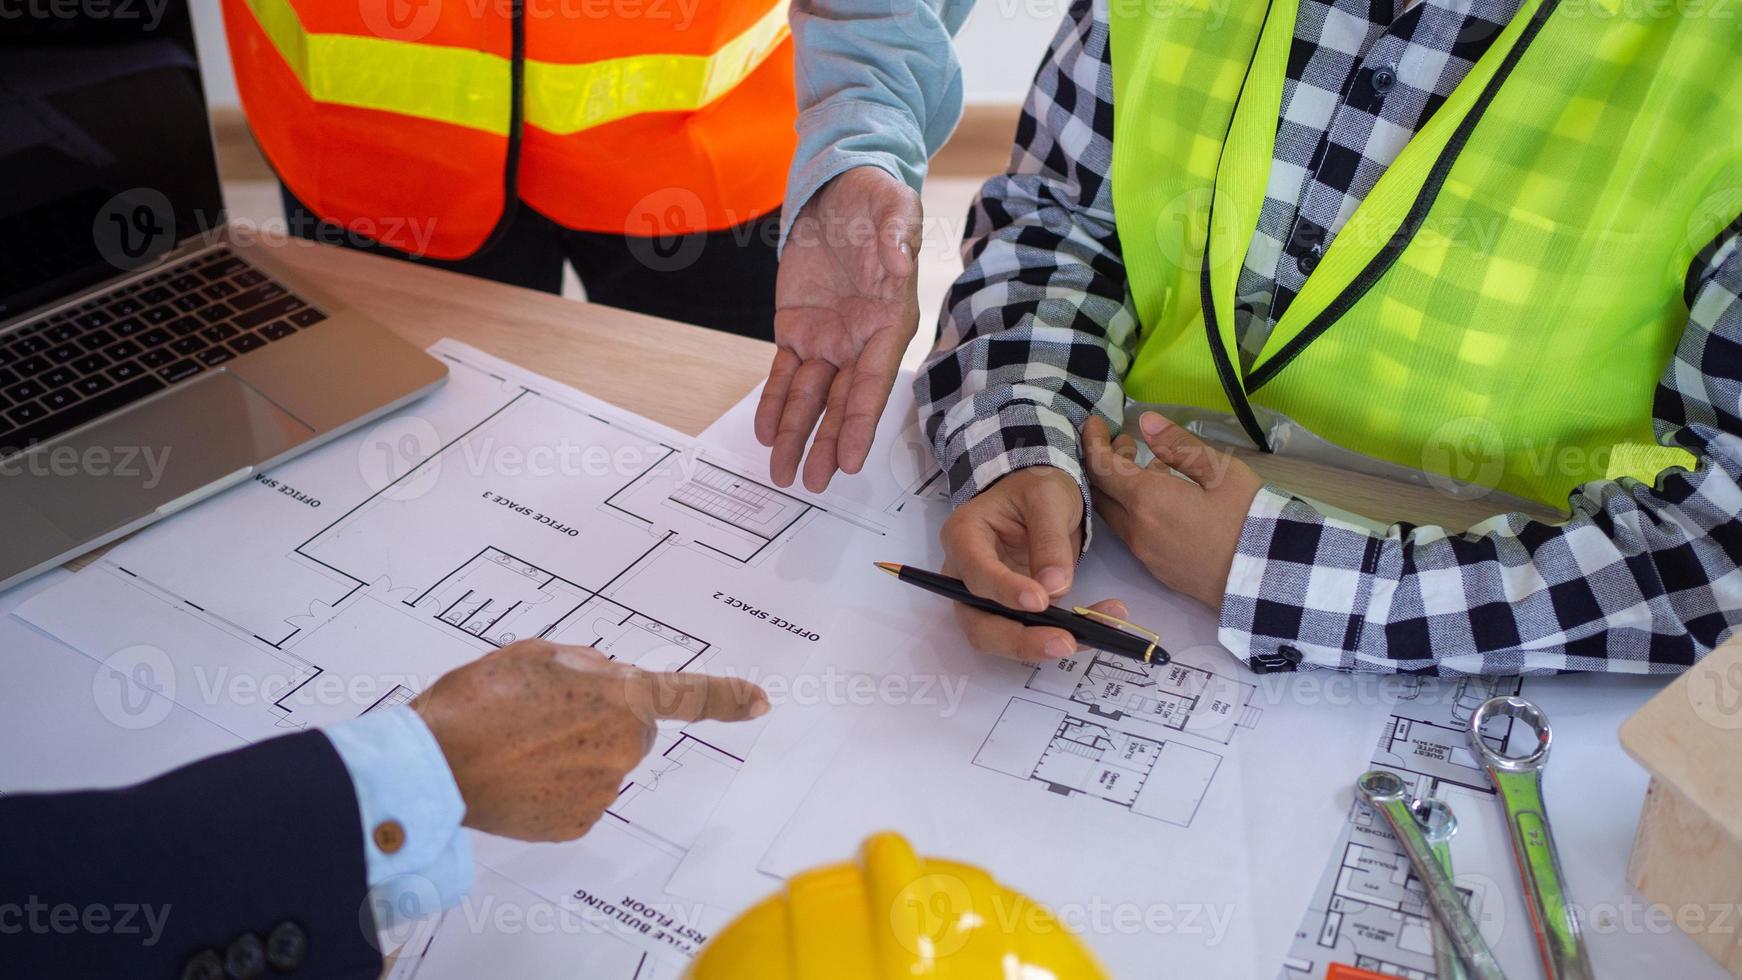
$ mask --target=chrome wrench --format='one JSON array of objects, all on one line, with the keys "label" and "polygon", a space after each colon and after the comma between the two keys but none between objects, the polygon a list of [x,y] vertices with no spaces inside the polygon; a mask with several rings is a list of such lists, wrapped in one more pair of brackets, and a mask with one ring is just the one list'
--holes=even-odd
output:
[{"label": "chrome wrench", "polygon": [[1480,980],[1504,980],[1504,975],[1448,874],[1442,867],[1411,808],[1411,802],[1404,779],[1389,770],[1375,769],[1363,774],[1356,782],[1357,790],[1366,803],[1385,817],[1397,841],[1410,861],[1436,920],[1443,926],[1449,940],[1466,967],[1467,976]]},{"label": "chrome wrench", "polygon": [[[1449,843],[1457,831],[1457,821],[1450,806],[1440,799],[1417,799],[1411,805],[1411,810],[1438,862],[1447,876],[1454,876]],[[1460,959],[1443,925],[1435,918],[1432,923],[1436,980],[1466,980]]]},{"label": "chrome wrench", "polygon": [[[1485,768],[1505,808],[1512,843],[1546,976],[1554,980],[1593,980],[1594,975],[1581,927],[1567,895],[1565,880],[1542,794],[1542,772],[1551,744],[1552,732],[1545,714],[1535,704],[1516,696],[1498,696],[1485,701],[1471,716],[1469,731],[1472,747]],[[1529,727],[1537,740],[1532,750],[1522,755],[1503,755],[1480,737],[1485,723],[1502,716]]]}]

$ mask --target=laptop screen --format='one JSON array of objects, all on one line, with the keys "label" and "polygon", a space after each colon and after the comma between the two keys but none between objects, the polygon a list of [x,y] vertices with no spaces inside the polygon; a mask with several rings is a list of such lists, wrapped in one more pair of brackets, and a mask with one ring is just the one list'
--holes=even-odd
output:
[{"label": "laptop screen", "polygon": [[182,241],[222,226],[222,203],[187,0],[132,0],[128,2],[19,4],[10,16],[0,16],[0,321],[51,303],[88,286],[149,264]]}]

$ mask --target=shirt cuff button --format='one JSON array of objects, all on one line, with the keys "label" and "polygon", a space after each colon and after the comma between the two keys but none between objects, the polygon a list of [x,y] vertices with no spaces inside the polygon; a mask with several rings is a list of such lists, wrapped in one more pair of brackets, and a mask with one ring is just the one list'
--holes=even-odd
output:
[{"label": "shirt cuff button", "polygon": [[378,824],[374,829],[372,836],[374,844],[382,853],[390,855],[397,853],[403,846],[405,842],[405,832],[403,826],[396,820],[387,820]]}]

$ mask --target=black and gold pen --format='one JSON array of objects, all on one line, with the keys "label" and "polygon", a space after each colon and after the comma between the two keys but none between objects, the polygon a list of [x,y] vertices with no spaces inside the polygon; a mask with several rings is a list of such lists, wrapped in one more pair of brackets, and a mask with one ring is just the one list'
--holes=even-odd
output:
[{"label": "black and gold pen", "polygon": [[877,567],[906,583],[969,606],[1028,626],[1058,628],[1068,631],[1080,644],[1153,664],[1167,664],[1172,658],[1159,644],[1158,634],[1102,612],[1084,607],[1069,609],[1053,606],[1039,612],[1013,609],[973,594],[962,581],[943,575],[894,563],[876,562]]}]

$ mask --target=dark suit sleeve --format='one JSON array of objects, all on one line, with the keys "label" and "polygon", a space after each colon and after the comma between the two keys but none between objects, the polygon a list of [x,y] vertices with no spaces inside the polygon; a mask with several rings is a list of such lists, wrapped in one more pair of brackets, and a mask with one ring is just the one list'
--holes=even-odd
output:
[{"label": "dark suit sleeve", "polygon": [[366,902],[366,869],[359,809],[349,772],[325,735],[309,732],[266,741],[196,763],[133,787],[118,790],[0,797],[0,977],[221,977],[234,974],[306,978],[375,978],[382,967]]}]

